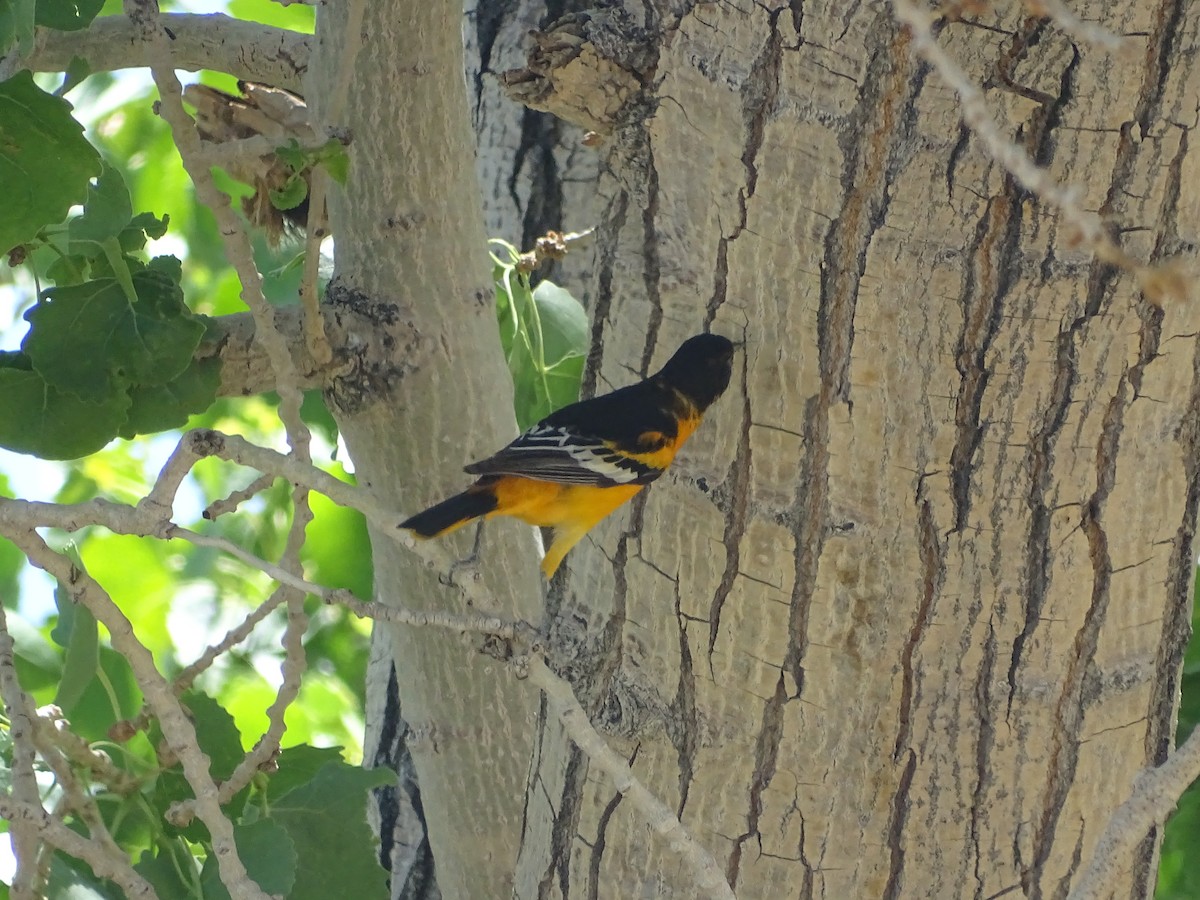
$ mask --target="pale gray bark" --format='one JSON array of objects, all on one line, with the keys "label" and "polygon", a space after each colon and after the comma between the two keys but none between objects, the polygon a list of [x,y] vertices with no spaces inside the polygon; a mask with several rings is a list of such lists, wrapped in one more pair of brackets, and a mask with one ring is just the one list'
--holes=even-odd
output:
[{"label": "pale gray bark", "polygon": [[[960,125],[956,97],[910,55],[887,6],[791,4],[683,6],[633,23],[659,31],[647,117],[617,128],[601,171],[609,214],[600,233],[592,312],[604,362],[592,375],[597,390],[655,368],[683,337],[707,327],[747,339],[742,372],[665,480],[603,525],[571,558],[557,632],[570,645],[582,693],[647,783],[656,786],[721,860],[740,897],[1055,897],[1065,893],[1137,770],[1162,759],[1171,745],[1182,655],[1189,631],[1200,415],[1194,302],[1143,297],[1132,275],[1089,260],[1051,210],[1020,189]],[[1200,84],[1194,55],[1200,10],[1173,4],[1078,4],[1078,13],[1130,38],[1128,57],[1074,45],[1050,24],[1007,9],[942,27],[939,41],[967,68],[1017,142],[1110,218],[1124,248],[1140,260],[1194,259],[1200,214],[1190,142]],[[523,850],[523,896],[691,896],[669,851],[650,842],[609,785],[588,778],[586,761],[571,756],[543,777],[554,844]],[[1115,896],[1145,896],[1154,884],[1155,839],[1122,864]]]},{"label": "pale gray bark", "polygon": [[[584,74],[610,60],[646,87],[616,114],[599,158],[598,208],[603,210],[588,291],[596,356],[585,387],[602,392],[655,368],[685,336],[707,328],[747,340],[733,385],[666,477],[574,550],[545,610],[554,635],[551,657],[640,778],[679,812],[744,897],[1062,897],[1137,771],[1168,753],[1189,619],[1200,449],[1199,308],[1187,301],[1146,299],[1131,274],[1092,261],[1053,212],[1016,185],[960,124],[956,96],[918,61],[886,5],[719,4],[610,10],[572,33],[593,46]],[[484,235],[470,178],[470,140],[455,23],[415,5],[369,4],[351,114],[357,177],[336,215],[339,275],[331,296],[375,325],[352,334],[365,365],[332,392],[361,480],[412,508],[462,484],[457,468],[510,436],[484,268],[468,263]],[[463,642],[392,632],[392,664],[371,690],[386,693],[393,665],[398,699],[377,722],[375,747],[402,733],[389,758],[414,760],[437,882],[446,897],[692,897],[695,890],[678,863],[501,668]],[[1075,45],[1050,24],[1008,8],[940,26],[939,42],[987,88],[987,101],[1018,143],[1110,219],[1125,251],[1147,262],[1194,257],[1200,215],[1190,131],[1196,122],[1198,10],[1180,1],[1078,5],[1077,12],[1129,37],[1131,58]],[[543,620],[525,528],[490,524],[483,571],[510,612]],[[481,154],[491,228],[530,221],[533,170]],[[448,592],[376,539],[378,592],[436,604]],[[1153,835],[1123,864],[1117,897],[1150,892],[1157,845]],[[521,133],[494,93],[475,84],[476,124],[483,135]],[[491,59],[505,58],[533,15],[520,7],[494,31]],[[345,46],[336,10],[325,10],[319,64],[332,71]],[[569,87],[597,121],[580,73]],[[416,851],[397,880],[429,863]]]},{"label": "pale gray bark", "polygon": [[[463,72],[461,13],[441,4],[383,3],[321,5],[310,103],[322,118],[342,67],[354,59],[346,104],[337,124],[350,130],[351,179],[330,205],[338,258],[327,300],[362,324],[344,334],[359,364],[326,390],[354,463],[359,482],[404,509],[415,510],[465,485],[460,466],[506,442],[515,433],[507,371],[499,349],[473,156],[474,150]],[[535,693],[507,675],[503,664],[479,653],[472,640],[394,626],[376,638],[390,649],[393,666],[375,666],[369,691],[386,692],[393,677],[401,706],[372,719],[367,758],[394,758],[402,770],[409,755],[416,774],[439,887],[446,897],[506,896],[518,847],[537,705]],[[528,527],[492,527],[479,570],[502,612],[537,621],[541,605],[532,538]],[[377,596],[417,607],[445,604],[451,593],[384,535],[372,535]],[[393,859],[393,891],[401,897],[413,860]],[[347,13],[361,11],[362,23],[347,33]],[[449,539],[466,556],[470,534]]]},{"label": "pale gray bark", "polygon": [[[238,78],[299,91],[308,66],[311,49],[311,36],[220,15],[166,14],[162,18],[172,37],[172,62],[176,68],[195,71],[205,68],[227,72]],[[63,72],[74,57],[83,58],[93,72],[148,66],[154,57],[154,50],[143,29],[124,16],[104,16],[84,30],[70,33],[41,28],[32,54],[19,62],[35,71]]]}]

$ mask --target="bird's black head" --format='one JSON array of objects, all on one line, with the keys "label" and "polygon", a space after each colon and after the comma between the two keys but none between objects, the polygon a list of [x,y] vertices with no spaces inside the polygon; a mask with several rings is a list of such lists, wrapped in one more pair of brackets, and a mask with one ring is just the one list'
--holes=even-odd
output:
[{"label": "bird's black head", "polygon": [[685,341],[661,370],[656,377],[683,394],[702,412],[725,391],[731,378],[733,343],[725,337],[712,334],[700,334]]}]

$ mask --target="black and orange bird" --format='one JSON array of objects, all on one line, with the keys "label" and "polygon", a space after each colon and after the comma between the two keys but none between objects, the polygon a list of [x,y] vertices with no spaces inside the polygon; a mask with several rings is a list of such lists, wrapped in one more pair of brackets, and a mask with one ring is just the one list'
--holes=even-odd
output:
[{"label": "black and orange bird", "polygon": [[448,533],[480,517],[512,516],[533,525],[553,527],[555,535],[540,567],[547,578],[552,577],[565,556],[597,523],[662,475],[680,448],[698,426],[706,409],[725,391],[730,381],[734,346],[726,337],[703,333],[685,341],[660,371],[640,382],[594,398],[571,404],[546,417],[491,457],[464,467],[466,472],[480,477],[466,490],[407,519],[400,525],[427,539]]}]

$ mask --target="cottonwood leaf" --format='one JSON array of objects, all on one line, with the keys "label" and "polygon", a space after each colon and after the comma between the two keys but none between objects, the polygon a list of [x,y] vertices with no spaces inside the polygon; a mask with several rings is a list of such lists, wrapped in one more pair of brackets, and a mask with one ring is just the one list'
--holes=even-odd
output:
[{"label": "cottonwood leaf", "polygon": [[208,409],[215,400],[220,383],[221,361],[216,357],[192,362],[179,376],[167,383],[159,385],[135,385],[130,389],[131,406],[127,419],[120,432],[121,437],[128,439],[138,434],[149,434],[185,425],[190,416]]},{"label": "cottonwood leaf", "polygon": [[[249,824],[235,823],[233,827],[234,838],[238,853],[250,877],[266,894],[290,898],[297,873],[297,850],[291,838],[283,827],[267,818]],[[230,895],[221,880],[217,861],[214,854],[209,854],[202,869],[201,881],[204,900],[229,900]],[[327,896],[354,897],[354,893],[334,893]],[[329,862],[339,863],[335,857],[328,857]]]},{"label": "cottonwood leaf", "polygon": [[38,372],[15,366],[0,367],[0,446],[46,459],[74,459],[93,453],[104,447],[117,433],[126,418],[130,403],[127,392],[116,390],[93,401],[87,401],[60,390],[50,383]]},{"label": "cottonwood leaf", "polygon": [[178,281],[178,262],[162,256],[131,277],[137,300],[131,303],[117,278],[103,278],[75,285],[52,288],[24,316],[32,327],[22,346],[37,371],[52,385],[81,399],[97,401],[131,383],[145,385],[165,385],[183,374],[206,329],[203,323],[186,309]]},{"label": "cottonwood leaf", "polygon": [[[322,900],[335,896],[354,897],[360,900],[387,900],[387,874],[377,860],[377,841],[366,819],[367,792],[374,788],[397,783],[395,772],[381,768],[367,770],[341,762],[329,762],[319,769],[312,780],[288,792],[271,805],[270,818],[286,829],[297,849],[296,883],[288,900]],[[337,860],[337,866],[328,865],[329,860]]]},{"label": "cottonwood leaf", "polygon": [[62,222],[71,206],[85,202],[90,180],[101,172],[100,156],[84,137],[83,128],[71,115],[71,103],[38,89],[30,72],[23,71],[0,84],[0,197],[4,198],[4,215],[0,217],[0,254],[31,239],[45,226]]}]

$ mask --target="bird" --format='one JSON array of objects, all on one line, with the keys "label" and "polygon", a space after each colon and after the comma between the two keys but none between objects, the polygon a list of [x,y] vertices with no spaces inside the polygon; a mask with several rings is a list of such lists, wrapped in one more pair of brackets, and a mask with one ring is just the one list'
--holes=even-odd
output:
[{"label": "bird", "polygon": [[552,578],[566,555],[595,525],[663,474],[680,448],[699,425],[706,410],[724,393],[730,383],[734,344],[726,337],[705,333],[688,338],[658,372],[641,381],[606,394],[567,405],[545,417],[492,456],[465,466],[463,471],[480,477],[464,491],[411,516],[399,525],[421,538],[434,538],[453,531],[477,519],[509,515],[532,525],[554,528],[554,537],[540,565],[545,578]]}]

